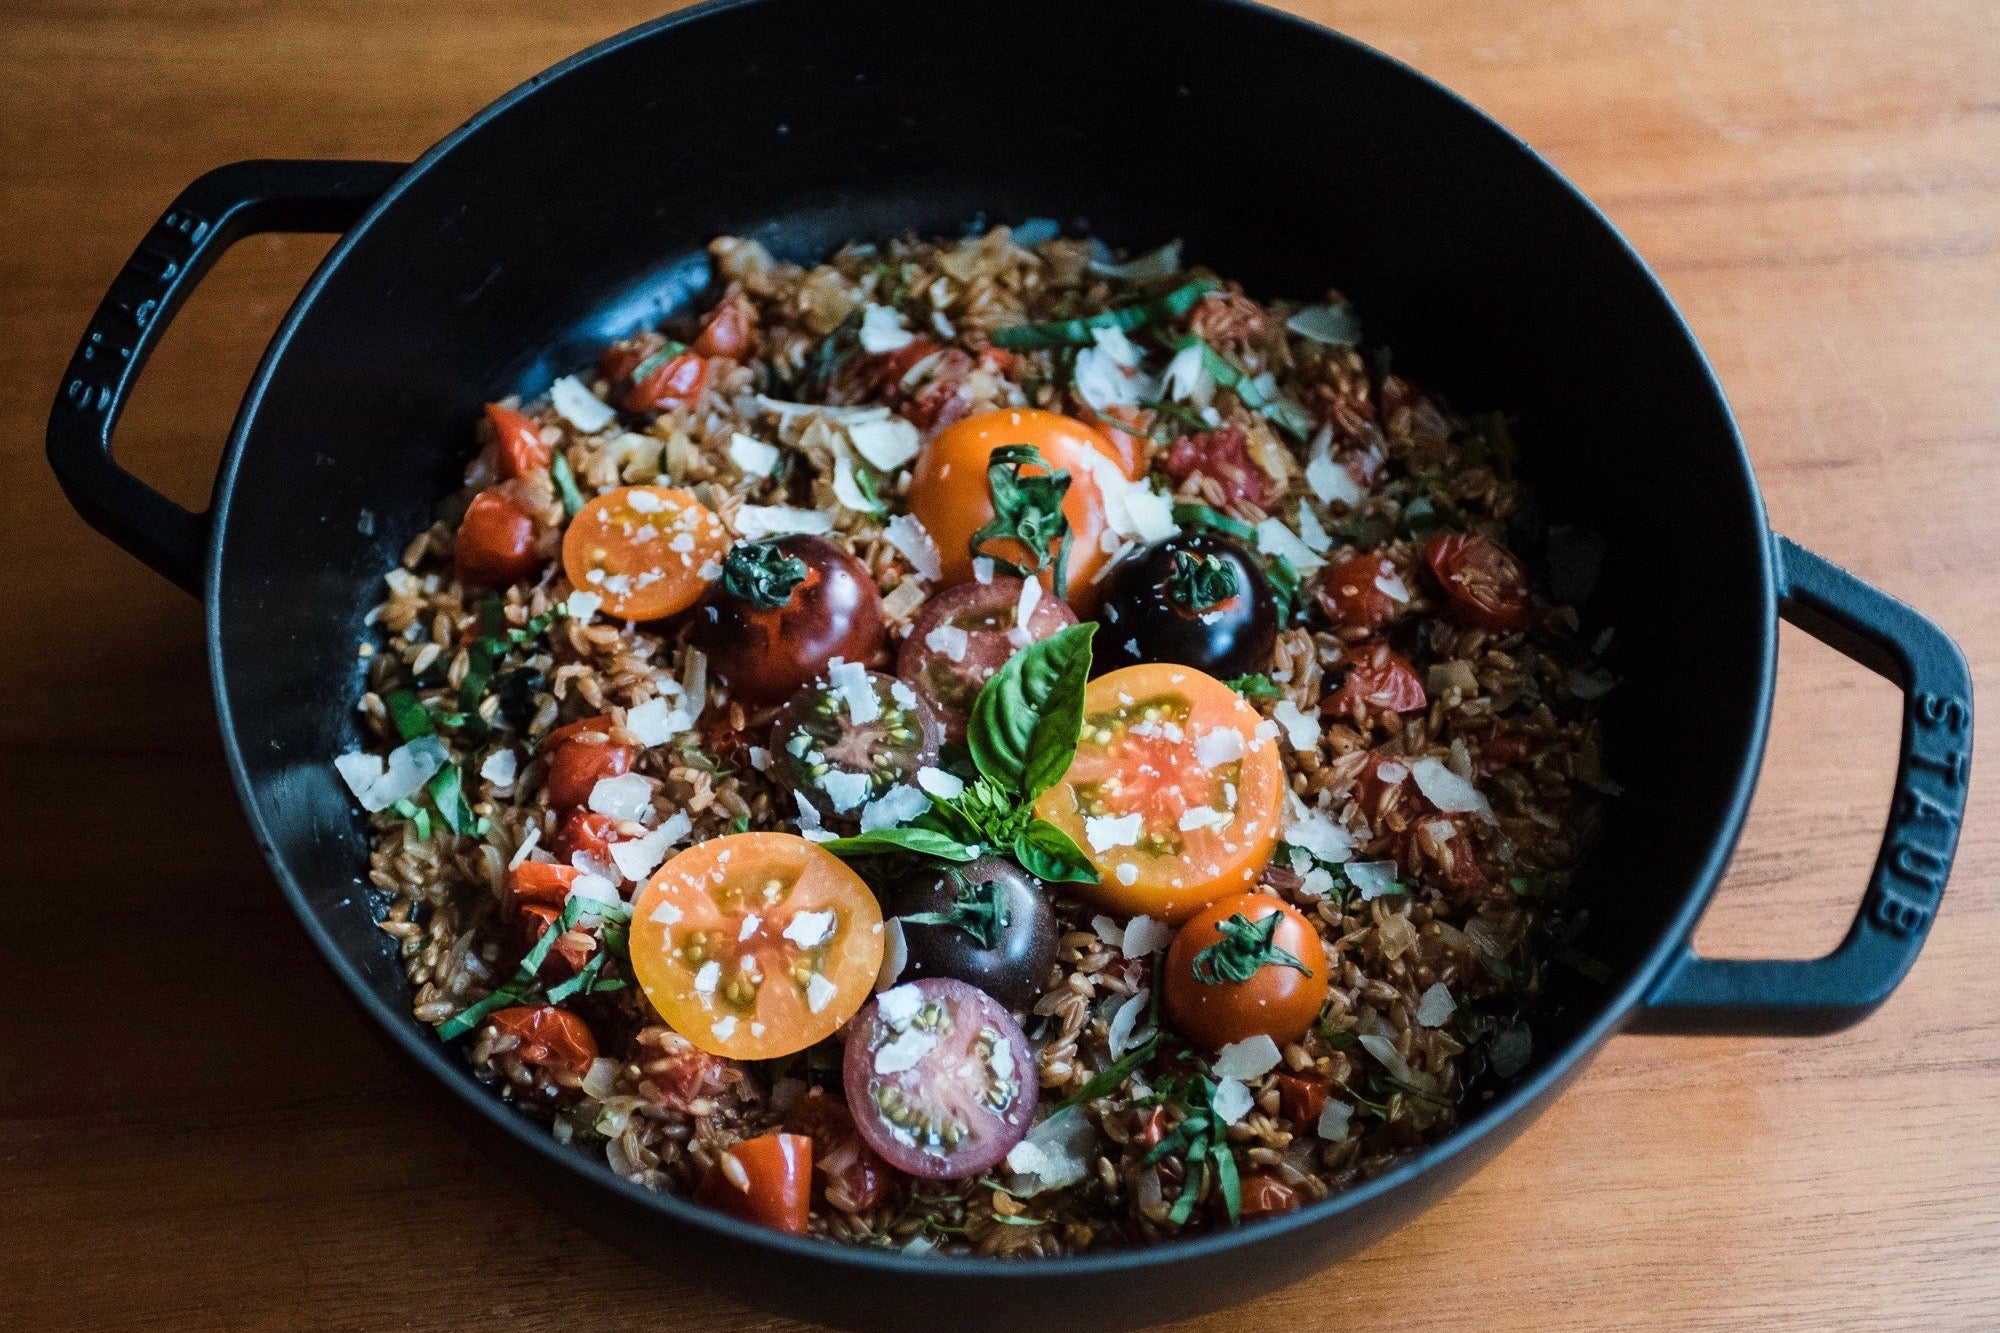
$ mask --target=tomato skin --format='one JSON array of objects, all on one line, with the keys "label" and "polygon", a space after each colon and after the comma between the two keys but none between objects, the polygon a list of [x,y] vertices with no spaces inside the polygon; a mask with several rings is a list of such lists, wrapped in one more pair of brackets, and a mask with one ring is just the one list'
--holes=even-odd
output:
[{"label": "tomato skin", "polygon": [[551,805],[561,809],[585,806],[597,781],[622,775],[630,771],[633,753],[629,747],[587,737],[561,742],[550,754],[545,787]]},{"label": "tomato skin", "polygon": [[[1067,774],[1035,800],[1035,813],[1068,833],[1099,871],[1099,883],[1074,885],[1075,892],[1113,911],[1181,922],[1218,897],[1248,889],[1269,862],[1280,832],[1284,779],[1276,741],[1262,731],[1262,717],[1233,690],[1197,669],[1173,664],[1149,664],[1115,670],[1088,682],[1083,736]],[[1126,818],[1135,812],[1142,817],[1138,844],[1092,848],[1089,836],[1092,818]],[[1240,757],[1203,763],[1204,737],[1227,729],[1241,739]],[[1180,820],[1202,805],[1231,813],[1229,823],[1181,830]]]},{"label": "tomato skin", "polygon": [[1340,686],[1322,705],[1322,711],[1346,715],[1364,714],[1375,711],[1406,713],[1420,710],[1427,706],[1427,696],[1422,680],[1407,659],[1383,643],[1375,643],[1355,653],[1347,674]]},{"label": "tomato skin", "polygon": [[1226,425],[1212,430],[1180,438],[1168,450],[1164,460],[1165,471],[1178,486],[1199,473],[1218,485],[1230,501],[1264,505],[1274,498],[1278,483],[1250,455],[1247,435],[1240,426]]},{"label": "tomato skin", "polygon": [[489,403],[485,410],[494,435],[499,473],[503,479],[513,479],[533,470],[548,468],[552,461],[551,449],[540,439],[540,429],[533,419],[517,410]]},{"label": "tomato skin", "polygon": [[[1104,494],[1096,470],[1107,466],[1121,476],[1121,459],[1111,442],[1089,425],[1064,415],[1027,408],[1002,408],[972,414],[944,429],[925,444],[917,459],[909,493],[909,508],[935,541],[941,557],[943,586],[973,579],[971,538],[993,518],[987,462],[995,449],[1012,444],[1032,444],[1052,468],[1069,471],[1071,480],[1062,508],[1074,537],[1066,568],[1069,601],[1082,612],[1095,606],[1094,576],[1109,557],[1101,545],[1106,527]],[[1017,540],[994,538],[985,543],[986,552],[1019,561],[1027,554]],[[1043,586],[1053,592],[1053,544],[1040,575]]]},{"label": "tomato skin", "polygon": [[[1103,632],[1096,644],[1098,671],[1147,662],[1176,662],[1228,679],[1268,668],[1278,629],[1276,606],[1260,564],[1228,537],[1198,528],[1171,537],[1114,567],[1104,580]],[[1222,562],[1235,572],[1238,594],[1197,613],[1178,604],[1167,589],[1176,560],[1183,555]]]},{"label": "tomato skin", "polygon": [[756,345],[757,331],[757,313],[754,304],[738,289],[731,289],[707,316],[704,328],[692,345],[692,350],[704,357],[723,357],[739,361],[746,360]]},{"label": "tomato skin", "polygon": [[702,356],[691,351],[676,355],[633,384],[623,397],[623,406],[630,411],[657,411],[675,407],[687,407],[699,402],[710,378],[710,363]]},{"label": "tomato skin", "polygon": [[1425,544],[1425,559],[1448,597],[1448,608],[1453,617],[1468,625],[1498,633],[1508,633],[1525,627],[1529,617],[1528,577],[1518,560],[1507,549],[1481,534],[1454,532],[1434,536]]},{"label": "tomato skin", "polygon": [[[581,970],[596,948],[596,941],[580,931],[571,930],[556,938],[545,958],[540,974],[552,978],[566,978]],[[560,918],[560,905],[541,902],[522,902],[517,906],[513,929],[513,942],[518,953],[524,956],[534,948],[548,928]]]},{"label": "tomato skin", "polygon": [[487,1022],[503,1034],[519,1038],[521,1043],[514,1052],[524,1063],[537,1065],[560,1077],[581,1078],[599,1056],[596,1040],[584,1020],[571,1012],[551,1005],[505,1007],[489,1015]]},{"label": "tomato skin", "polygon": [[554,841],[554,849],[557,856],[567,863],[576,852],[582,852],[598,865],[610,865],[610,847],[616,840],[616,821],[606,815],[585,809],[574,809],[566,816],[559,828]]},{"label": "tomato skin", "polygon": [[779,703],[824,674],[833,657],[866,664],[880,652],[885,636],[880,595],[873,578],[859,560],[820,537],[796,535],[776,539],[774,547],[806,565],[806,576],[783,606],[766,608],[735,596],[720,584],[697,614],[692,639],[707,652],[714,669],[740,700],[753,705]]},{"label": "tomato skin", "polygon": [[572,865],[527,861],[510,871],[509,878],[510,901],[517,906],[530,903],[560,907],[566,900],[571,887],[582,872]]},{"label": "tomato skin", "polygon": [[1299,1133],[1308,1133],[1315,1127],[1330,1097],[1330,1082],[1316,1073],[1288,1073],[1276,1075],[1279,1092],[1281,1114],[1293,1123]]},{"label": "tomato skin", "polygon": [[882,1203],[895,1189],[898,1174],[862,1138],[843,1099],[815,1087],[810,1089],[786,1112],[785,1125],[788,1131],[810,1137],[814,1144],[815,1195],[841,1211],[853,1213],[867,1212]]},{"label": "tomato skin", "polygon": [[[1316,1019],[1329,991],[1327,961],[1319,933],[1301,913],[1271,895],[1243,892],[1214,902],[1180,928],[1167,955],[1163,998],[1166,1018],[1186,1038],[1211,1050],[1261,1034],[1282,1045],[1303,1035]],[[1194,972],[1196,955],[1225,940],[1220,924],[1239,914],[1254,924],[1275,913],[1283,916],[1271,943],[1300,960],[1311,975],[1280,963],[1264,963],[1246,981],[1203,982]]]},{"label": "tomato skin", "polygon": [[1245,1221],[1276,1215],[1294,1210],[1300,1205],[1298,1190],[1273,1175],[1262,1172],[1251,1172],[1242,1176],[1239,1184],[1240,1202],[1240,1217]]},{"label": "tomato skin", "polygon": [[716,1166],[704,1173],[694,1196],[698,1202],[748,1222],[795,1235],[807,1233],[813,1165],[813,1140],[801,1135],[777,1132],[740,1142],[723,1153]]},{"label": "tomato skin", "polygon": [[457,533],[454,549],[454,567],[460,582],[476,586],[498,588],[534,577],[544,563],[535,551],[536,527],[534,516],[498,489],[488,489],[473,497]]},{"label": "tomato skin", "polygon": [[[854,871],[818,844],[789,833],[757,832],[711,838],[674,855],[635,896],[628,942],[632,970],[647,1000],[669,1026],[697,1048],[733,1059],[771,1059],[803,1049],[839,1030],[867,1002],[880,969],[884,943],[880,909],[872,892]],[[801,917],[804,928],[785,935]]]},{"label": "tomato skin", "polygon": [[624,486],[589,499],[569,523],[562,537],[562,564],[573,587],[601,595],[604,614],[631,620],[658,620],[689,608],[707,593],[730,541],[720,519],[688,491],[656,486]]},{"label": "tomato skin", "polygon": [[1379,630],[1399,616],[1406,607],[1378,586],[1377,579],[1398,579],[1397,571],[1392,562],[1376,553],[1360,553],[1327,568],[1315,586],[1314,599],[1329,621],[1337,628],[1367,632]]}]

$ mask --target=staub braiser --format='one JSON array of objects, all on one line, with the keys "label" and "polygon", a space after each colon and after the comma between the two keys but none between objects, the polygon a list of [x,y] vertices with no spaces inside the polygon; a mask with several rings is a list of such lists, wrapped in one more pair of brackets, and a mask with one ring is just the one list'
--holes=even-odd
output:
[{"label": "staub braiser", "polygon": [[[1309,1274],[1414,1217],[1511,1140],[1616,1030],[1825,1032],[1863,1018],[1904,977],[1937,911],[1964,807],[1973,726],[1964,659],[1934,624],[1768,530],[1745,452],[1700,349],[1643,263],[1589,203],[1519,141],[1424,77],[1332,32],[1235,0],[1012,0],[1005,6],[906,0],[730,0],[673,15],[599,44],[507,94],[414,163],[251,161],[210,172],[174,202],[112,285],[61,385],[47,435],[51,465],[87,520],[203,601],[223,739],[246,811],[283,894],[368,1021],[495,1153],[590,1228],[678,1274],[723,1282],[756,1303],[855,1328],[1125,1327],[1228,1304]],[[785,258],[814,259],[847,240],[1048,216],[1126,246],[1183,236],[1190,256],[1268,295],[1341,289],[1415,377],[1463,405],[1516,410],[1524,466],[1550,516],[1606,534],[1610,553],[1591,610],[1617,627],[1604,749],[1624,791],[1580,880],[1610,984],[1557,981],[1535,1019],[1536,1059],[1519,1081],[1441,1141],[1341,1195],[1247,1231],[1053,1261],[947,1260],[784,1237],[634,1186],[502,1105],[409,1012],[407,982],[361,891],[366,841],[330,761],[355,741],[356,642],[383,571],[456,482],[480,404],[579,367],[594,347],[687,306],[709,282],[703,244],[715,234],[754,234]],[[1781,616],[1894,682],[1906,695],[1901,757],[1886,836],[1853,928],[1833,954],[1810,962],[1701,959],[1688,940],[1734,848],[1764,750]],[[158,335],[216,257],[246,234],[287,230],[343,233],[275,336],[243,400],[207,512],[187,513],[120,468],[109,451],[114,423]],[[1000,72],[1005,104],[966,93],[965,69]]]}]

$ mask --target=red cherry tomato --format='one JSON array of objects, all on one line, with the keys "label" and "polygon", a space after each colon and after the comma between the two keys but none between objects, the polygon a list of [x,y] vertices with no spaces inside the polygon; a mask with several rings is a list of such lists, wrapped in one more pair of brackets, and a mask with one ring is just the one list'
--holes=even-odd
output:
[{"label": "red cherry tomato", "polygon": [[757,314],[754,304],[738,289],[731,289],[709,314],[702,332],[693,343],[692,350],[704,357],[724,357],[740,361],[745,360],[756,344]]},{"label": "red cherry tomato", "polygon": [[797,1235],[806,1234],[808,1222],[813,1161],[813,1140],[801,1135],[777,1132],[746,1140],[723,1152],[714,1167],[704,1173],[694,1197],[703,1204],[755,1224]]},{"label": "red cherry tomato", "polygon": [[1399,600],[1384,589],[1383,584],[1399,589],[1402,585],[1394,564],[1378,554],[1362,553],[1327,568],[1315,586],[1315,599],[1329,621],[1337,627],[1372,632],[1389,623],[1406,609],[1406,599]]},{"label": "red cherry tomato", "polygon": [[575,853],[582,852],[598,865],[610,864],[610,846],[617,841],[615,820],[598,812],[579,809],[568,814],[558,829],[554,844],[555,854],[567,863]]},{"label": "red cherry tomato", "polygon": [[[596,946],[596,941],[582,930],[563,932],[552,944],[538,975],[553,979],[565,979],[576,974],[588,961]],[[542,902],[523,902],[518,905],[513,926],[513,943],[518,953],[524,956],[534,948],[544,933],[560,918],[560,906]]]},{"label": "red cherry tomato", "polygon": [[1238,426],[1226,425],[1216,429],[1180,438],[1168,449],[1164,459],[1165,470],[1178,486],[1197,472],[1216,483],[1230,500],[1263,505],[1272,499],[1279,484],[1250,456],[1247,434]]},{"label": "red cherry tomato", "polygon": [[571,887],[582,872],[573,865],[528,861],[516,867],[509,874],[510,901],[516,906],[533,903],[560,907],[566,900]]},{"label": "red cherry tomato", "polygon": [[[1176,1030],[1191,1041],[1212,1050],[1262,1034],[1281,1044],[1297,1039],[1313,1024],[1330,991],[1324,944],[1311,922],[1294,908],[1271,895],[1253,892],[1234,895],[1213,903],[1179,929],[1167,956],[1163,997],[1166,1015]],[[1281,918],[1275,927],[1261,924],[1274,915]]]},{"label": "red cherry tomato", "polygon": [[[823,538],[796,534],[771,541],[738,544],[725,559],[719,586],[695,616],[694,642],[705,649],[715,670],[738,697],[753,705],[782,702],[825,673],[833,657],[867,664],[883,643],[884,626],[877,584],[862,563]],[[758,573],[775,571],[787,577],[804,571],[788,592]]]},{"label": "red cherry tomato", "polygon": [[1383,643],[1375,643],[1357,651],[1342,685],[1322,704],[1322,711],[1346,715],[1364,714],[1376,711],[1407,713],[1423,709],[1428,701],[1422,680],[1407,660]]},{"label": "red cherry tomato", "polygon": [[627,410],[640,411],[690,406],[699,401],[710,377],[710,366],[704,357],[693,352],[683,352],[672,357],[634,382],[622,400]]},{"label": "red cherry tomato", "polygon": [[1528,580],[1520,562],[1505,548],[1481,534],[1456,532],[1436,535],[1425,546],[1425,559],[1448,596],[1450,612],[1463,623],[1502,634],[1520,629],[1527,623],[1529,610]]},{"label": "red cherry tomato", "polygon": [[902,389],[901,380],[921,362],[942,350],[936,342],[918,336],[900,348],[882,355],[874,368],[872,396],[887,399],[898,398]]},{"label": "red cherry tomato", "polygon": [[498,489],[488,489],[473,497],[458,531],[454,551],[454,566],[461,583],[496,588],[534,577],[544,562],[535,552],[536,530],[535,517]]},{"label": "red cherry tomato", "polygon": [[525,1063],[540,1066],[559,1078],[581,1079],[598,1057],[598,1046],[587,1024],[575,1014],[552,1005],[508,1007],[494,1012],[486,1021],[504,1035],[517,1037],[520,1043],[513,1053]]},{"label": "red cherry tomato", "polygon": [[585,806],[593,788],[600,779],[622,775],[630,770],[633,753],[629,747],[613,743],[609,736],[610,723],[608,718],[593,718],[570,724],[551,732],[544,740],[542,748],[547,755],[549,768],[545,786],[551,804],[559,808]]},{"label": "red cherry tomato", "polygon": [[530,471],[549,467],[552,460],[551,450],[541,439],[539,426],[527,414],[496,404],[487,404],[485,413],[493,431],[500,474],[503,478],[511,479]]}]

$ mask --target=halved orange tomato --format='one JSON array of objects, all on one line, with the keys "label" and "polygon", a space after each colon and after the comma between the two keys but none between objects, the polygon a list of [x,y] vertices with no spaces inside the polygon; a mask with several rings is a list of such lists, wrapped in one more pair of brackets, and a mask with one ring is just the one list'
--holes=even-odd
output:
[{"label": "halved orange tomato", "polygon": [[1276,740],[1255,710],[1221,681],[1188,666],[1165,663],[1132,666],[1105,674],[1087,685],[1080,741],[1065,778],[1038,797],[1034,812],[1067,832],[1099,871],[1100,883],[1074,888],[1116,912],[1151,915],[1177,924],[1220,895],[1248,890],[1269,861],[1280,833],[1284,781]]},{"label": "halved orange tomato", "polygon": [[[973,578],[972,536],[994,518],[988,472],[990,456],[1003,445],[1033,445],[1050,468],[1069,471],[1072,480],[1061,507],[1074,537],[1066,566],[1068,600],[1083,609],[1095,604],[1095,574],[1109,557],[1102,542],[1106,528],[1105,499],[1095,469],[1108,463],[1113,472],[1122,474],[1125,460],[1099,430],[1073,418],[1037,409],[1003,408],[973,414],[944,429],[924,446],[916,462],[909,493],[910,509],[936,543],[942,560],[942,587],[964,582]],[[1018,539],[994,537],[981,547],[984,553],[1026,564],[1028,552]],[[1044,556],[1041,583],[1052,590],[1054,544]]]},{"label": "halved orange tomato", "polygon": [[606,614],[630,620],[652,620],[675,614],[699,600],[720,572],[720,562],[729,545],[729,535],[718,517],[687,491],[651,486],[621,487],[590,499],[570,521],[563,540],[563,570],[575,588],[600,594]]},{"label": "halved orange tomato", "polygon": [[629,943],[633,972],[650,1002],[670,1026],[706,1052],[738,1059],[765,1059],[790,1054],[828,1037],[854,1016],[872,992],[884,951],[883,923],[877,900],[862,879],[825,848],[791,833],[759,832],[712,838],[670,859],[634,898]]}]

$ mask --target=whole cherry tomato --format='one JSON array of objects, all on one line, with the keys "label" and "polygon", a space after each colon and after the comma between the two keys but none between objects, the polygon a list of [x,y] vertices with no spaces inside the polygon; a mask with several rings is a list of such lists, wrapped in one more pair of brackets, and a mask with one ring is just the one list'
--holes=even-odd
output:
[{"label": "whole cherry tomato", "polygon": [[488,489],[473,497],[455,538],[454,566],[461,583],[496,588],[535,577],[543,563],[535,551],[536,527],[534,516],[498,489]]},{"label": "whole cherry tomato", "polygon": [[860,561],[819,536],[794,535],[735,545],[723,561],[720,584],[695,617],[694,639],[737,697],[752,705],[781,702],[824,674],[833,658],[866,664],[877,654],[885,637],[880,596],[874,580]]},{"label": "whole cherry tomato", "polygon": [[724,357],[739,361],[745,360],[755,347],[757,332],[757,310],[740,288],[732,288],[707,316],[703,330],[693,343],[692,350],[704,357]]},{"label": "whole cherry tomato", "polygon": [[1300,1037],[1316,1019],[1330,989],[1325,949],[1314,925],[1295,909],[1267,893],[1242,893],[1216,901],[1181,927],[1167,955],[1163,998],[1167,1018],[1182,1035],[1212,1050],[1262,1034],[1281,1045]]},{"label": "whole cherry tomato", "polygon": [[576,852],[582,852],[599,865],[610,865],[610,846],[619,839],[616,834],[616,821],[606,815],[585,809],[574,809],[564,818],[555,837],[554,848],[556,855],[567,863]]}]

